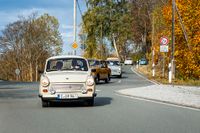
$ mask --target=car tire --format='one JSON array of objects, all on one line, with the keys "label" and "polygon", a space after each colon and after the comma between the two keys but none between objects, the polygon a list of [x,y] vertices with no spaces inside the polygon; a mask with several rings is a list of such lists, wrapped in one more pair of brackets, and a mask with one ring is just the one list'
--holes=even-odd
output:
[{"label": "car tire", "polygon": [[110,76],[108,74],[106,80],[105,78],[105,83],[108,83],[110,80]]},{"label": "car tire", "polygon": [[92,99],[89,99],[86,101],[88,106],[94,106],[94,97],[90,98]]},{"label": "car tire", "polygon": [[49,107],[50,106],[50,102],[45,100],[42,100],[42,107]]},{"label": "car tire", "polygon": [[99,80],[99,75],[97,75],[95,79],[95,83],[98,84],[100,79]]}]

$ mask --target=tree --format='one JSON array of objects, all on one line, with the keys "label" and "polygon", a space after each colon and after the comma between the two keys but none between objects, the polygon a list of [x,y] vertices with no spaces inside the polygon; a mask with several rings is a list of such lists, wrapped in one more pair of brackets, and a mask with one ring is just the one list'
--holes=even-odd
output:
[{"label": "tree", "polygon": [[46,58],[50,56],[59,54],[61,52],[62,42],[61,36],[58,30],[59,25],[56,18],[47,14],[45,14],[39,17],[34,13],[27,18],[23,17],[19,20],[15,22],[10,24],[4,29],[0,38],[0,46],[2,54],[1,63],[5,66],[1,71],[3,71],[4,75],[11,75],[6,78],[9,79],[14,80],[15,78],[14,70],[18,67],[21,71],[20,79],[24,81],[34,81],[33,76],[37,82],[38,78],[38,69],[43,69]]},{"label": "tree", "polygon": [[[175,28],[175,54],[176,68],[176,72],[177,78],[186,79],[199,79],[200,77],[200,65],[199,67],[200,61],[200,41],[199,37],[200,25],[200,18],[198,17],[200,14],[199,12],[200,8],[200,2],[197,0],[176,0],[176,4],[177,10],[176,9]],[[169,37],[170,41],[171,39],[171,16],[172,12],[171,5],[172,1],[170,0],[162,5],[155,8],[153,12],[154,19],[155,23],[154,25],[155,29],[154,40],[153,46],[156,51],[156,59],[159,60],[159,56],[161,55],[159,51],[159,41],[160,37],[165,36]],[[171,42],[169,45],[169,51],[168,55],[167,62],[169,62],[171,49]],[[186,30],[186,33],[188,37],[188,41],[186,41],[185,36],[182,27],[183,26]],[[178,18],[178,11],[180,16]],[[182,26],[181,25],[181,19],[182,21]]]},{"label": "tree", "polygon": [[[177,72],[179,78],[188,79],[188,78],[199,79],[200,77],[200,38],[200,16],[200,11],[199,13],[200,7],[200,1],[196,0],[176,0],[176,5],[179,12],[188,37],[188,41],[187,43],[184,37],[183,31],[180,24],[180,17],[179,19],[177,14],[176,16],[175,37],[176,37],[175,42],[175,56]],[[163,16],[168,26],[171,25],[171,4],[170,2],[164,7],[163,8]],[[169,29],[166,29],[165,33],[170,33]]]},{"label": "tree", "polygon": [[113,46],[113,36],[115,36],[117,45],[117,47],[121,56],[121,58],[124,58],[126,51],[126,46],[130,41],[132,36],[131,27],[130,29],[131,23],[131,11],[129,6],[129,2],[125,0],[100,0],[96,1],[92,0],[88,0],[88,11],[84,14],[83,19],[84,23],[82,24],[82,28],[84,33],[87,34],[87,41],[86,39],[87,46],[86,51],[86,55],[90,57],[98,57],[105,58],[106,55],[103,53],[106,53],[108,44],[106,46],[106,42],[110,42]]},{"label": "tree", "polygon": [[132,11],[132,16],[133,18],[132,25],[133,39],[134,43],[138,45],[142,50],[143,56],[147,53],[150,53],[151,49],[151,43],[152,23],[152,18],[153,20],[152,14],[153,12],[156,8],[161,6],[161,1],[159,0],[132,0],[132,7],[131,5]]}]

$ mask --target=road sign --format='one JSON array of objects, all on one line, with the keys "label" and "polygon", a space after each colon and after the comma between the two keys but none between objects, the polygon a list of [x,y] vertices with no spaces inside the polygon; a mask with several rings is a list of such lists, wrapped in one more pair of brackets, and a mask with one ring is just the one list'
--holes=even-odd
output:
[{"label": "road sign", "polygon": [[19,68],[15,69],[15,74],[18,75],[20,74],[20,70],[18,69]]},{"label": "road sign", "polygon": [[163,45],[168,45],[169,41],[170,40],[166,37],[161,37],[160,40],[160,44]]},{"label": "road sign", "polygon": [[73,42],[72,47],[73,49],[77,49],[78,48],[78,44],[75,42]]},{"label": "road sign", "polygon": [[168,52],[168,45],[160,45],[160,52]]}]

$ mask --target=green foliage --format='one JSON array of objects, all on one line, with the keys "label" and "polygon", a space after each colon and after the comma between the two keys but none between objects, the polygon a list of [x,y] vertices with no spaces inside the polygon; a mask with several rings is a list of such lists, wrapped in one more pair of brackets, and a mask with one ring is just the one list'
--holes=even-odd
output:
[{"label": "green foliage", "polygon": [[[131,22],[132,20],[130,7],[129,5],[130,3],[124,0],[120,1],[97,0],[88,0],[88,10],[84,15],[83,19],[84,23],[82,26],[83,32],[88,35],[87,36],[87,45],[86,54],[90,57],[100,56],[97,54],[101,54],[100,49],[101,51],[102,47],[106,48],[106,45],[105,40],[112,43],[113,41],[113,35],[114,35],[116,39],[117,47],[118,48],[120,53],[125,53],[126,48],[124,48],[128,40],[131,40],[132,36],[131,26]],[[106,53],[101,57],[102,58],[104,57]],[[93,51],[95,52],[90,52]]]}]

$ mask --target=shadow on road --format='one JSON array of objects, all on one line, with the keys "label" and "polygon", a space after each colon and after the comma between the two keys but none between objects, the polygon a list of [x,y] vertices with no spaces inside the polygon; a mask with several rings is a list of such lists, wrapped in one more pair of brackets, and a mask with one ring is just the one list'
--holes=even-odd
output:
[{"label": "shadow on road", "polygon": [[[49,107],[90,107],[85,103],[83,102],[85,101],[73,101],[69,102],[51,102],[51,106]],[[94,106],[92,107],[103,106],[111,104],[112,98],[108,97],[96,97],[95,100]]]},{"label": "shadow on road", "polygon": [[129,76],[124,76],[124,75],[120,78],[116,76],[113,76],[110,78],[115,79],[120,79],[118,80],[123,79],[127,79],[128,77]]},{"label": "shadow on road", "polygon": [[96,98],[95,99],[95,105],[93,106],[104,106],[110,104],[111,104],[112,98],[108,97],[98,97]]}]

